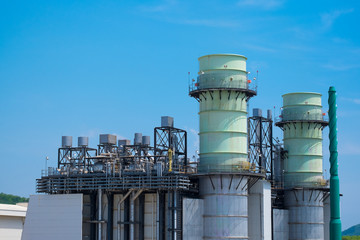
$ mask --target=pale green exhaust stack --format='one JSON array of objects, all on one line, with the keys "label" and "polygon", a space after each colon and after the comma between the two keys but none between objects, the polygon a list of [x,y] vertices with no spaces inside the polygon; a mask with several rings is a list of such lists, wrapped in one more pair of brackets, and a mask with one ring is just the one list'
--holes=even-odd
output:
[{"label": "pale green exhaust stack", "polygon": [[284,148],[287,152],[287,157],[284,162],[284,167],[285,187],[289,188],[296,187],[308,187],[321,186],[325,185],[322,167],[323,158],[322,153],[322,128],[328,124],[323,119],[321,100],[321,94],[308,92],[298,92],[296,93],[290,93],[283,95],[283,106],[281,122],[278,122],[277,125],[282,127],[284,134]]},{"label": "pale green exhaust stack", "polygon": [[335,87],[331,86],[329,90],[329,97],[328,101],[329,107],[329,138],[330,142],[329,146],[330,154],[330,205],[331,209],[330,232],[330,240],[341,240],[342,236],[341,230],[340,207],[339,177],[338,176],[338,156],[337,147],[338,143],[337,138],[337,117],[336,113],[337,109],[336,100],[336,92]]},{"label": "pale green exhaust stack", "polygon": [[247,101],[251,96],[257,95],[255,91],[249,89],[249,81],[247,80],[246,57],[240,55],[230,54],[214,54],[199,57],[199,76],[194,88],[190,90],[190,95],[198,100],[200,104],[200,109],[199,113],[200,119],[200,159],[199,172],[236,172],[249,169],[247,139]]}]

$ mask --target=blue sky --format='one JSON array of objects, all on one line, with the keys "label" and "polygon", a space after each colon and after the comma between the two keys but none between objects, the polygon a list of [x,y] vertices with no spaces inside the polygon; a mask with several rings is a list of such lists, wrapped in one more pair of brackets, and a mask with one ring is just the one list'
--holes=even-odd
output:
[{"label": "blue sky", "polygon": [[[358,174],[360,165],[360,147],[358,121],[360,113],[360,2],[356,1],[317,1],[253,0],[222,1],[218,0],[196,1],[1,1],[0,6],[0,154],[0,191],[25,196],[35,193],[35,182],[45,164],[45,157],[50,156],[49,165],[56,165],[57,151],[62,135],[90,136],[90,145],[97,146],[99,133],[114,133],[121,137],[133,139],[133,132],[139,132],[152,136],[153,127],[160,125],[160,116],[167,115],[175,117],[175,126],[189,130],[189,147],[191,155],[198,146],[197,134],[198,128],[197,102],[188,96],[188,72],[195,78],[198,67],[197,58],[202,55],[216,53],[236,53],[248,56],[248,71],[253,72],[259,71],[257,96],[251,100],[249,108],[280,109],[282,100],[281,95],[289,92],[308,91],[323,93],[323,109],[327,110],[327,92],[330,85],[336,86],[338,97],[339,156],[342,199],[342,213],[343,229],[359,222],[360,209],[356,207],[360,198]],[[328,129],[324,130],[324,168],[328,171]],[[276,133],[281,139],[281,132],[276,128]]]}]

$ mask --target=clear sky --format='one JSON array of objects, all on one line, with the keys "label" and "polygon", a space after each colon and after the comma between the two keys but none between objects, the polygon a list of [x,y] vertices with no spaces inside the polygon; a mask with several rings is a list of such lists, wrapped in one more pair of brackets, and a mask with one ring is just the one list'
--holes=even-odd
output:
[{"label": "clear sky", "polygon": [[[75,144],[77,136],[90,136],[90,146],[96,147],[99,133],[114,133],[121,137],[133,139],[133,132],[139,132],[152,136],[153,128],[159,125],[162,114],[175,117],[176,127],[188,129],[190,157],[198,147],[198,103],[188,96],[188,71],[192,78],[196,77],[199,56],[216,53],[236,53],[248,56],[248,71],[253,72],[259,71],[258,84],[258,96],[250,100],[250,108],[280,109],[282,100],[281,95],[290,92],[307,91],[323,93],[323,110],[327,111],[327,92],[330,85],[334,85],[338,92],[339,157],[342,199],[342,214],[343,228],[360,223],[358,201],[360,197],[359,186],[360,152],[359,130],[360,106],[360,1],[311,1],[269,0],[141,1],[14,1],[0,2],[0,191],[25,196],[35,193],[35,180],[45,166],[45,157],[49,155],[48,165],[55,166],[62,135],[73,135]],[[324,130],[324,167],[328,175],[328,129]],[[276,134],[281,139],[281,132],[276,128]]]}]

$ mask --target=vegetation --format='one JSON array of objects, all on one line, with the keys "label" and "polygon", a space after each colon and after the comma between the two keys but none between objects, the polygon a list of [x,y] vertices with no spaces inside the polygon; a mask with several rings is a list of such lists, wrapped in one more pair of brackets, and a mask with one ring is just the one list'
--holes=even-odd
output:
[{"label": "vegetation", "polygon": [[360,240],[360,236],[344,236],[343,235],[342,240]]},{"label": "vegetation", "polygon": [[0,203],[3,204],[15,204],[21,202],[28,202],[29,200],[29,198],[26,198],[14,195],[2,193],[0,193]]},{"label": "vegetation", "polygon": [[[345,236],[360,236],[360,224],[356,224],[358,225],[355,225],[349,228],[342,232],[342,235]],[[358,239],[360,240],[360,238],[355,238],[353,239]]]}]

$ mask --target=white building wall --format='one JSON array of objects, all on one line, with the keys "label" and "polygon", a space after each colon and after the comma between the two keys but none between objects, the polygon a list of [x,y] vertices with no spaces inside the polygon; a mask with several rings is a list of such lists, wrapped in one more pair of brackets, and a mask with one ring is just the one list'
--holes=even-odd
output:
[{"label": "white building wall", "polygon": [[26,214],[27,208],[25,203],[15,205],[7,204],[0,204],[0,239],[13,240],[20,240],[22,234],[24,222]]},{"label": "white building wall", "polygon": [[23,217],[5,216],[0,216],[0,239],[13,240],[20,240],[23,229],[23,223],[24,219]]},{"label": "white building wall", "polygon": [[200,199],[196,199],[184,198],[183,201],[183,239],[186,240],[198,240],[203,239],[203,226],[204,200]]},{"label": "white building wall", "polygon": [[248,218],[249,224],[248,222],[249,240],[271,240],[272,231],[271,228],[271,185],[268,181],[264,180],[260,180],[252,186],[249,192],[248,203],[248,214],[249,214]]},{"label": "white building wall", "polygon": [[59,194],[57,195],[31,195],[23,232],[22,236],[22,240],[67,240],[82,240],[82,226],[83,194]]},{"label": "white building wall", "polygon": [[273,234],[274,240],[288,240],[289,238],[289,215],[288,210],[282,209],[273,209],[273,228],[274,226]]}]

